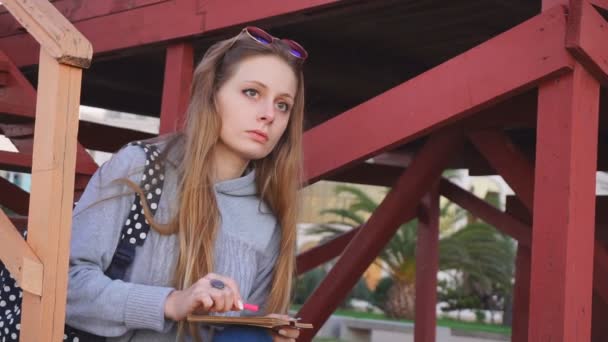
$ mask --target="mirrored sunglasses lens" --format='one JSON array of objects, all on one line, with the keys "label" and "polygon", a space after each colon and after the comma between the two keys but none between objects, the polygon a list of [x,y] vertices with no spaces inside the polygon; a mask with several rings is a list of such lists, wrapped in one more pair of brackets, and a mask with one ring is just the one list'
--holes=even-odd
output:
[{"label": "mirrored sunglasses lens", "polygon": [[265,32],[256,28],[247,28],[247,32],[250,36],[252,38],[260,43],[267,45],[272,43],[272,37]]},{"label": "mirrored sunglasses lens", "polygon": [[303,56],[301,52],[297,50],[292,48],[291,50],[290,48],[290,53],[295,57],[299,58],[303,58]]},{"label": "mirrored sunglasses lens", "polygon": [[250,35],[257,41],[263,44],[269,44],[272,43],[265,38],[254,34]]}]

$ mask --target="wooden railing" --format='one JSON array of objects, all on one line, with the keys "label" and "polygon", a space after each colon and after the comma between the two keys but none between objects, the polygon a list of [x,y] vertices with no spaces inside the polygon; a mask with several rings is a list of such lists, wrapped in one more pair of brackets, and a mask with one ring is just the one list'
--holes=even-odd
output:
[{"label": "wooden railing", "polygon": [[22,238],[6,215],[0,210],[0,258],[24,290],[21,325],[21,341],[63,341],[68,264],[74,184],[82,68],[90,67],[92,55],[92,45],[48,0],[1,0],[5,7],[36,40],[41,46],[40,52],[32,172],[32,189],[30,198],[27,242]]}]

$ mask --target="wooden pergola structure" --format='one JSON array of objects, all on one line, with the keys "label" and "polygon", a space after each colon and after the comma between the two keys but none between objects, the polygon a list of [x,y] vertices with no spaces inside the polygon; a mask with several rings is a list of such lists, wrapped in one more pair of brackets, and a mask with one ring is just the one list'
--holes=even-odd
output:
[{"label": "wooden pergola structure", "polygon": [[[306,65],[308,109],[305,137],[305,166],[308,183],[326,179],[392,186],[392,190],[365,225],[297,257],[300,274],[339,256],[337,263],[298,314],[319,329],[403,222],[419,217],[415,342],[434,341],[438,249],[439,195],[444,196],[518,240],[512,341],[608,341],[608,244],[607,199],[595,195],[596,170],[608,170],[605,135],[608,129],[605,86],[608,79],[608,0],[412,1],[259,0],[255,1],[217,0],[55,0],[2,0],[11,13],[0,8],[0,131],[14,143],[20,153],[0,152],[0,169],[33,172],[32,195],[0,179],[0,204],[17,214],[10,217],[0,214],[0,256],[24,288],[22,341],[58,341],[62,339],[72,191],[78,196],[97,167],[84,148],[112,152],[129,141],[149,137],[147,133],[77,121],[77,103],[109,109],[160,117],[161,133],[172,132],[184,111],[194,63],[214,41],[233,35],[247,22],[270,29],[275,35],[293,37],[307,47],[312,56]],[[448,168],[467,168],[472,175],[500,174],[515,192],[504,213],[440,176]],[[85,36],[95,49],[95,62],[82,75],[82,94],[78,102],[81,69],[92,57]],[[23,242],[14,228],[29,227],[28,243]],[[317,331],[305,332],[302,341],[310,341]]]}]

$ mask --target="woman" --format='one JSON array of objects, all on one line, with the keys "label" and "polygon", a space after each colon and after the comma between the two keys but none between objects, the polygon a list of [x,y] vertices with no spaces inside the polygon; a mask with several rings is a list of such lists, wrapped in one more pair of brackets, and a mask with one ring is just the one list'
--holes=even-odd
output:
[{"label": "woman", "polygon": [[[157,189],[158,199],[134,184],[156,175],[142,175],[147,156],[138,145],[125,147],[99,169],[91,180],[74,211],[67,309],[67,325],[99,335],[111,337],[109,341],[170,341],[183,337],[210,341],[211,336],[235,335],[235,330],[196,326],[185,322],[187,315],[193,313],[236,315],[253,314],[242,310],[244,302],[261,305],[260,314],[285,315],[288,309],[294,267],[296,228],[296,194],[300,179],[301,146],[304,97],[302,65],[308,54],[301,46],[291,40],[280,40],[255,27],[247,27],[236,37],[217,43],[209,49],[194,72],[186,123],[180,132],[151,142],[161,153],[148,156],[165,165],[162,190]],[[140,214],[132,203],[134,190],[144,196],[142,213],[153,228],[149,232],[137,233],[137,225],[128,232],[146,240],[136,251],[134,259],[122,280],[113,280],[103,273],[110,264],[121,236],[121,227]],[[294,341],[298,334],[297,330],[285,328],[278,332],[264,332],[269,341]]]}]

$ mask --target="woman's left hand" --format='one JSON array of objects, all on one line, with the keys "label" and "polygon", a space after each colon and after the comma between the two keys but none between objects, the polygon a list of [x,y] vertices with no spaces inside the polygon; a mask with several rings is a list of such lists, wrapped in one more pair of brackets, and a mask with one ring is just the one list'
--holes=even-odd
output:
[{"label": "woman's left hand", "polygon": [[[294,328],[286,327],[282,327],[277,330],[272,330],[273,342],[295,342],[298,337],[300,333],[298,329]],[[275,314],[271,314],[266,317],[272,317],[279,318],[287,320],[291,318],[287,315]]]}]

